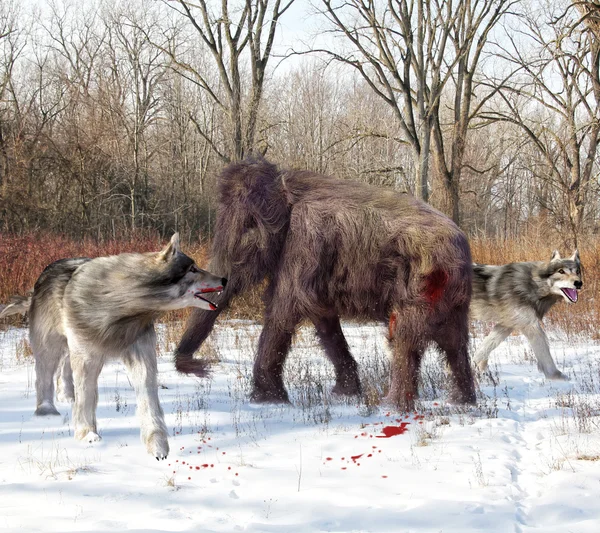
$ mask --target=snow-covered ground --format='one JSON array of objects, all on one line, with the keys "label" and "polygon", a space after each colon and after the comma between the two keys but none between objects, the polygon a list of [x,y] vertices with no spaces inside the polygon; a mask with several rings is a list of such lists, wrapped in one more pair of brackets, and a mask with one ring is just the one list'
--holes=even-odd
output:
[{"label": "snow-covered ground", "polygon": [[107,364],[100,378],[98,420],[102,441],[92,446],[74,442],[70,405],[57,403],[63,417],[34,419],[34,368],[21,343],[27,331],[13,328],[0,331],[0,531],[51,532],[91,531],[296,532],[467,532],[599,532],[600,526],[600,347],[597,342],[569,340],[556,334],[550,337],[556,364],[572,378],[570,383],[548,382],[539,374],[522,337],[512,336],[491,356],[491,375],[479,377],[480,401],[477,408],[460,409],[445,403],[444,367],[432,352],[424,362],[422,399],[417,412],[407,416],[374,405],[388,363],[383,329],[374,326],[346,324],[344,328],[363,375],[366,399],[347,401],[331,396],[332,372],[309,328],[301,330],[287,364],[286,381],[294,406],[257,406],[246,401],[259,327],[243,323],[220,323],[212,337],[209,351],[220,358],[209,381],[180,376],[174,371],[164,334],[161,338],[160,395],[170,433],[171,454],[163,463],[146,454],[140,441],[135,397],[121,363]]}]

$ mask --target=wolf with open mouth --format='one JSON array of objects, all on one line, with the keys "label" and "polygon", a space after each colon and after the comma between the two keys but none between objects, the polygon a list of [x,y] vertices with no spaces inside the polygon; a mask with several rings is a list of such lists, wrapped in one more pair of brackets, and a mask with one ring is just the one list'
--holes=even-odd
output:
[{"label": "wolf with open mouth", "polygon": [[0,307],[0,318],[14,314],[30,312],[30,340],[35,359],[37,403],[36,415],[60,415],[54,404],[54,376],[59,375],[59,398],[73,402],[73,418],[76,439],[90,442],[99,440],[96,423],[96,410],[98,399],[98,376],[107,359],[117,357],[122,358],[136,392],[142,439],[149,453],[159,459],[165,459],[169,450],[166,427],[158,396],[155,321],[163,312],[194,306],[208,311],[217,311],[217,305],[210,300],[211,296],[221,294],[228,280],[199,269],[193,260],[180,250],[179,237],[176,233],[163,251],[152,253],[125,253],[108,257],[63,259],[50,264],[41,274],[30,296],[15,297],[10,304]]},{"label": "wolf with open mouth", "polygon": [[578,250],[569,258],[562,259],[558,251],[554,251],[550,261],[521,262],[504,265],[473,265],[473,290],[470,310],[472,318],[495,323],[495,327],[478,348],[474,357],[474,361],[481,371],[487,368],[489,355],[499,344],[515,330],[522,332],[527,338],[538,361],[538,367],[548,379],[567,380],[566,376],[558,370],[551,356],[547,337],[542,326],[542,319],[554,304],[562,300],[574,304],[578,299],[578,291],[583,287],[581,262]]}]

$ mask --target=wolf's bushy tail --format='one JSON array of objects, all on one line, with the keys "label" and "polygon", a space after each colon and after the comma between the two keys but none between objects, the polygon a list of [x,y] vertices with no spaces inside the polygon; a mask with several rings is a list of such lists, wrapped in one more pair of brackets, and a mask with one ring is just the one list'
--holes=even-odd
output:
[{"label": "wolf's bushy tail", "polygon": [[0,319],[17,314],[21,314],[24,315],[29,312],[31,304],[32,296],[31,292],[24,296],[13,296],[8,304],[0,304]]}]

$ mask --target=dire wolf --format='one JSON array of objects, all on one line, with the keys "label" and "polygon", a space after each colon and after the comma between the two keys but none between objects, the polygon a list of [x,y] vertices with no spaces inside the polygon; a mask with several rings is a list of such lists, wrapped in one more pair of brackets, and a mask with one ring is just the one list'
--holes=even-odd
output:
[{"label": "dire wolf", "polygon": [[475,394],[468,352],[468,310],[470,301],[472,272],[470,250],[466,237],[449,218],[410,195],[305,171],[285,171],[261,158],[251,158],[225,167],[218,180],[219,196],[211,268],[228,276],[229,282],[215,313],[194,310],[176,353],[176,366],[180,371],[201,376],[206,373],[204,362],[191,357],[211,331],[218,315],[234,297],[267,280],[265,295],[266,312],[253,371],[252,401],[261,402],[290,402],[283,381],[283,367],[297,326],[303,318],[312,321],[326,355],[334,366],[336,378],[334,392],[351,395],[360,393],[358,370],[340,326],[340,317],[369,319],[387,323],[392,315],[396,317],[394,336],[390,339],[393,356],[388,401],[402,410],[413,410],[422,355],[427,345],[435,342],[445,354],[454,379],[454,401],[474,404]]},{"label": "dire wolf", "polygon": [[537,359],[538,368],[546,378],[556,380],[568,380],[567,376],[558,370],[551,356],[547,337],[542,326],[542,319],[554,304],[562,300],[572,304],[578,301],[578,291],[582,288],[581,263],[578,251],[566,259],[562,259],[558,251],[554,251],[550,261],[526,262],[513,263],[501,266],[473,264],[473,294],[471,304],[472,318],[495,323],[495,327],[478,348],[474,356],[474,361],[481,371],[487,369],[489,355],[504,339],[514,331],[520,331],[526,336]]},{"label": "dire wolf", "polygon": [[30,340],[35,359],[37,404],[35,415],[59,415],[54,403],[54,378],[60,366],[60,396],[73,402],[73,418],[76,439],[90,442],[100,440],[96,423],[96,410],[98,399],[98,379],[101,369],[108,358],[119,357],[123,360],[136,392],[142,439],[149,453],[159,459],[165,459],[169,450],[166,427],[158,393],[154,321],[162,312],[189,307],[197,307],[212,312],[218,307],[206,297],[210,293],[218,293],[224,289],[227,280],[198,268],[192,259],[180,251],[179,237],[176,233],[164,250],[154,253],[129,253],[92,259],[86,258],[63,259],[50,264],[39,277],[29,298],[17,298],[0,313],[0,317],[29,310]]}]

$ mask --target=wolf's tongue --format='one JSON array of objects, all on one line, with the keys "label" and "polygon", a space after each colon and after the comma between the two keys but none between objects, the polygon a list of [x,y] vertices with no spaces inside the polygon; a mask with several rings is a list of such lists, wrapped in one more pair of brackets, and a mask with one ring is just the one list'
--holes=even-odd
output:
[{"label": "wolf's tongue", "polygon": [[577,302],[578,296],[577,292],[575,289],[567,288],[562,288],[563,293],[573,302]]}]

